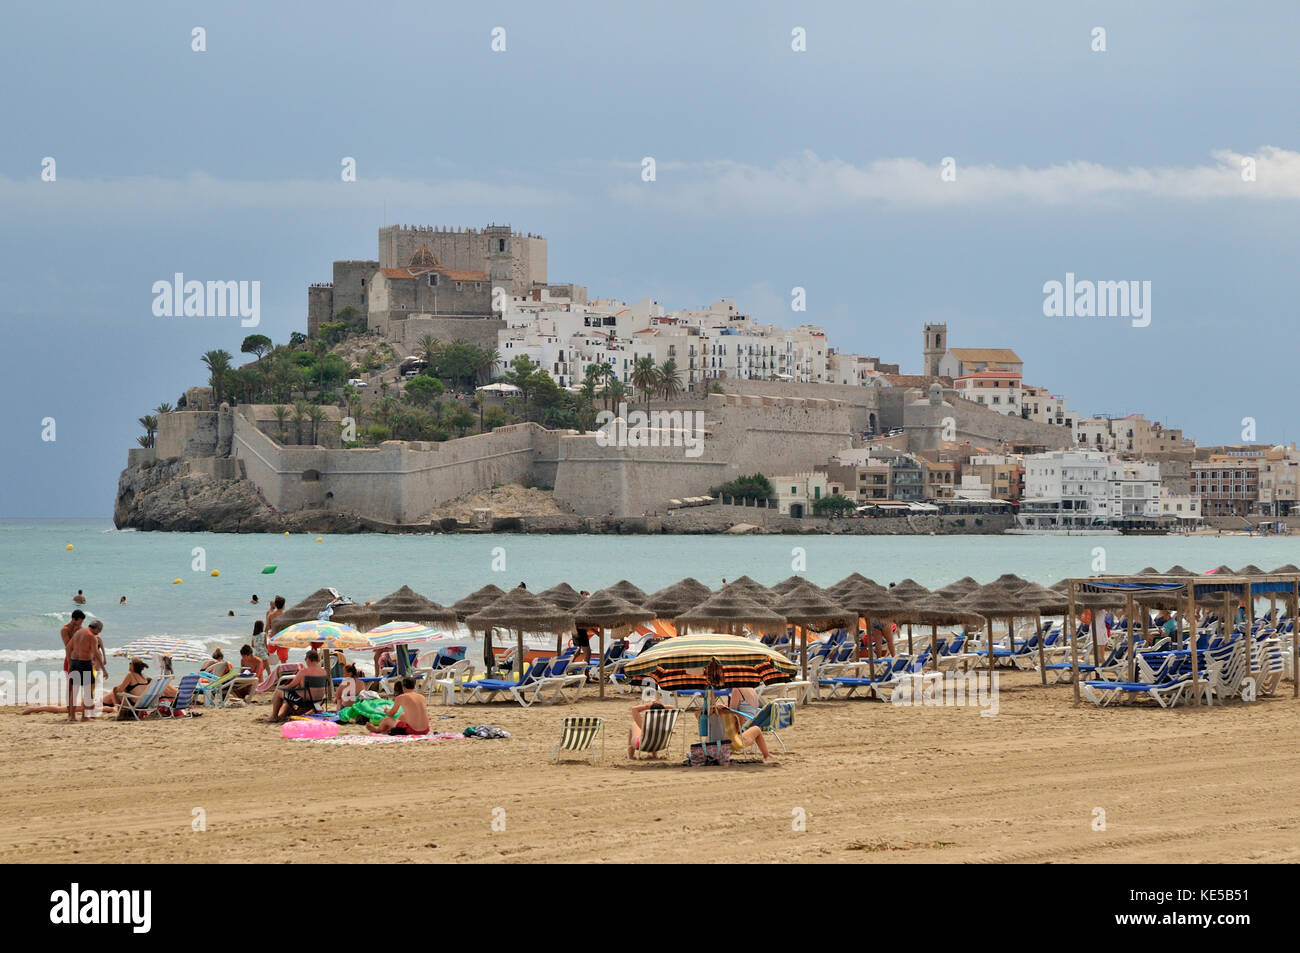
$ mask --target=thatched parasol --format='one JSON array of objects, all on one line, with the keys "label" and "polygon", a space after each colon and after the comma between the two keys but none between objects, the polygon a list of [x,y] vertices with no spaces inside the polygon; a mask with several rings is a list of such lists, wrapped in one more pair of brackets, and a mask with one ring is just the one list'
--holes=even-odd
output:
[{"label": "thatched parasol", "polygon": [[1149,566],[1138,571],[1137,575],[1162,575],[1161,571],[1153,567]]},{"label": "thatched parasol", "polygon": [[1009,646],[1014,652],[1014,618],[1038,617],[1038,609],[1021,597],[1020,592],[1025,586],[1025,580],[1011,574],[1004,574],[999,580],[979,588],[956,602],[957,607],[977,613],[987,619],[987,646],[990,677],[994,667],[993,626],[994,617],[1008,620]]},{"label": "thatched parasol", "polygon": [[420,622],[429,625],[454,626],[458,620],[456,610],[437,604],[407,586],[402,586],[400,589],[363,608],[369,614],[381,617],[383,622],[394,621]]},{"label": "thatched parasol", "polygon": [[571,630],[574,624],[574,614],[562,610],[525,589],[512,589],[489,605],[465,619],[467,626],[473,631],[483,632],[486,639],[493,628],[514,629],[517,635],[516,665],[518,672],[518,679],[522,680],[524,656],[523,632],[562,633]]},{"label": "thatched parasol", "polygon": [[1176,564],[1166,571],[1165,575],[1174,576],[1190,576],[1197,575],[1179,564]]},{"label": "thatched parasol", "polygon": [[[464,622],[468,617],[484,608],[504,595],[505,591],[492,584],[487,585],[455,602],[451,607],[460,621]],[[490,676],[495,666],[495,659],[492,642],[492,635],[490,631],[484,635],[484,662],[487,675]]]},{"label": "thatched parasol", "polygon": [[806,578],[798,575],[792,575],[768,588],[769,591],[778,595],[783,595],[791,590],[801,585],[809,582]]},{"label": "thatched parasol", "polygon": [[736,589],[742,590],[748,594],[754,599],[764,605],[773,605],[779,596],[771,590],[747,576],[742,576],[726,585],[725,590]]},{"label": "thatched parasol", "polygon": [[687,577],[646,597],[642,604],[646,608],[652,610],[657,618],[675,618],[709,598],[714,593],[709,588],[691,577]]},{"label": "thatched parasol", "polygon": [[673,619],[680,633],[684,631],[683,627],[727,631],[738,634],[742,626],[747,626],[757,632],[780,632],[785,630],[785,618],[756,599],[744,588],[729,585],[726,589],[713,595],[698,605]]},{"label": "thatched parasol", "polygon": [[1270,575],[1300,575],[1300,568],[1292,564],[1286,564],[1272,570]]},{"label": "thatched parasol", "polygon": [[338,597],[328,588],[321,588],[299,602],[288,608],[277,618],[272,627],[267,633],[268,638],[291,625],[301,622],[314,621],[325,608]]},{"label": "thatched parasol", "polygon": [[618,596],[626,601],[638,606],[643,605],[648,596],[644,591],[630,582],[624,579],[602,590]]},{"label": "thatched parasol", "polygon": [[1236,575],[1243,576],[1261,576],[1269,574],[1252,563],[1236,571]]},{"label": "thatched parasol", "polygon": [[837,582],[826,588],[826,592],[833,597],[842,591],[864,584],[876,585],[873,581],[857,572],[853,572]]},{"label": "thatched parasol", "polygon": [[787,622],[794,625],[799,637],[803,679],[808,681],[807,627],[811,625],[840,624],[856,627],[856,614],[835,602],[825,591],[806,581],[798,583],[780,596],[772,608],[783,616]]},{"label": "thatched parasol", "polygon": [[935,591],[939,595],[956,599],[961,599],[980,588],[980,584],[970,576],[966,576]]},{"label": "thatched parasol", "polygon": [[[909,654],[915,654],[913,638],[913,623],[923,621],[916,613],[915,607],[918,602],[928,598],[933,594],[930,590],[910,578],[906,578],[901,582],[888,588],[888,592],[905,604],[908,613],[905,618],[907,624],[908,646]],[[904,616],[900,617],[898,621],[904,621]]]},{"label": "thatched parasol", "polygon": [[[875,678],[875,638],[871,631],[873,622],[879,620],[883,623],[905,616],[908,607],[890,591],[865,578],[860,581],[841,581],[847,583],[837,591],[828,591],[828,596],[865,620],[868,639],[870,677]],[[861,641],[854,626],[854,661],[860,660]]]},{"label": "thatched parasol", "polygon": [[936,670],[938,666],[938,626],[971,625],[981,629],[985,624],[985,618],[976,613],[957,607],[956,600],[932,592],[930,596],[913,601],[909,607],[917,622],[931,625],[931,654]]},{"label": "thatched parasol", "polygon": [[1225,564],[1222,564],[1214,569],[1206,572],[1205,575],[1223,575],[1227,576],[1238,575],[1232,569]]},{"label": "thatched parasol", "polygon": [[580,592],[564,581],[538,594],[541,598],[562,609],[571,610],[584,600]]},{"label": "thatched parasol", "polygon": [[600,698],[605,696],[605,631],[616,627],[651,621],[656,617],[654,611],[634,604],[620,597],[611,590],[607,589],[597,592],[581,602],[574,611],[575,626],[600,629],[599,688]]}]

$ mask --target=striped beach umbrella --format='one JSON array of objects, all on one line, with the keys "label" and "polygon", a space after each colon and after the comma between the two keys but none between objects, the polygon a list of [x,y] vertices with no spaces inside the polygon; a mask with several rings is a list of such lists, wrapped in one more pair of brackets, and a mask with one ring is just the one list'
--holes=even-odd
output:
[{"label": "striped beach umbrella", "polygon": [[627,678],[656,677],[656,673],[666,678],[670,672],[700,669],[699,678],[703,679],[703,668],[716,659],[724,668],[753,669],[760,680],[751,684],[788,680],[797,672],[795,663],[778,652],[760,643],[741,636],[712,633],[680,636],[666,641],[643,653],[623,667]]},{"label": "striped beach umbrella", "polygon": [[442,632],[416,622],[392,621],[368,631],[364,637],[368,643],[368,647],[377,649],[403,645],[425,643],[454,637],[451,633]]},{"label": "striped beach umbrella", "polygon": [[350,626],[331,621],[312,620],[293,624],[272,636],[268,641],[268,645],[290,648],[305,648],[317,643],[331,649],[346,650],[367,649],[371,647],[365,635]]},{"label": "striped beach umbrella", "polygon": [[766,684],[788,681],[791,676],[777,670],[768,660],[755,665],[722,664],[719,684],[711,685],[702,669],[682,669],[659,667],[646,676],[654,680],[659,689],[665,691],[706,690],[710,688],[726,688],[755,687]]},{"label": "striped beach umbrella", "polygon": [[168,656],[175,661],[194,661],[205,662],[211,659],[210,653],[188,641],[166,636],[151,636],[133,640],[114,650],[112,654],[116,657]]}]

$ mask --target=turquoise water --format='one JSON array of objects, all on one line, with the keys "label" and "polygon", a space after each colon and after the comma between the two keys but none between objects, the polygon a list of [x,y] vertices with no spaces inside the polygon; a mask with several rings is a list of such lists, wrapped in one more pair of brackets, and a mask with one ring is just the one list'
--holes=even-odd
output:
[{"label": "turquoise water", "polygon": [[[711,587],[745,574],[770,585],[797,571],[824,586],[855,570],[884,584],[910,577],[932,588],[967,574],[986,582],[1007,571],[1047,585],[1065,576],[1091,576],[1100,549],[1108,572],[1134,572],[1149,564],[1162,569],[1179,562],[1193,570],[1253,563],[1266,570],[1288,562],[1300,564],[1300,539],[1235,537],[1078,537],[968,536],[929,537],[771,536],[647,536],[379,535],[313,536],[146,533],[114,530],[107,520],[0,520],[0,663],[41,663],[63,657],[57,629],[68,620],[77,588],[87,593],[87,614],[104,619],[104,641],[110,649],[138,636],[167,635],[193,640],[205,647],[242,645],[272,596],[282,593],[291,605],[321,586],[331,586],[358,601],[382,597],[405,583],[438,602],[448,603],[489,582],[508,589],[524,580],[536,592],[562,581],[593,591],[625,577],[650,592],[690,574]],[[195,570],[196,547],[202,548],[203,570]],[[268,563],[278,567],[273,576],[260,573]],[[263,605],[248,605],[255,592]]]}]

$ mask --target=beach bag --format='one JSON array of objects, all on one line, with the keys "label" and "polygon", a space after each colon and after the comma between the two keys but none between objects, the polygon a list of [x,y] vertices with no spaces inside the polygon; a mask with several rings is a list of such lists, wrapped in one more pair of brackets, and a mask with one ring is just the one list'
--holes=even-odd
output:
[{"label": "beach bag", "polygon": [[730,761],[730,741],[719,741],[717,742],[705,742],[692,744],[688,757],[688,763],[692,766],[721,765],[728,765]]}]

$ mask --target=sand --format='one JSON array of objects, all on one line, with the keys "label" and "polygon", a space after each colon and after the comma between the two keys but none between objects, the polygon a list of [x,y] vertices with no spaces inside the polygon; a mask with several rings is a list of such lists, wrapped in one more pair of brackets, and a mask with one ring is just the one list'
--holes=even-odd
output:
[{"label": "sand", "polygon": [[[21,716],[16,708],[0,709],[0,860],[7,862],[296,862],[367,861],[944,862],[1283,862],[1300,860],[1300,756],[1294,742],[1300,708],[1286,682],[1278,698],[1212,709],[1072,708],[1069,686],[1041,688],[1034,673],[1003,674],[999,715],[982,718],[976,708],[905,708],[857,699],[801,707],[786,738],[791,750],[768,764],[683,768],[681,738],[675,736],[672,761],[630,763],[622,746],[632,696],[525,710],[511,702],[451,709],[432,705],[439,727],[492,723],[513,733],[511,740],[428,741],[367,747],[328,746],[286,741],[264,719],[268,705],[205,712],[199,720],[69,725],[55,715]],[[600,715],[610,729],[600,764],[549,761],[563,716]]]}]

